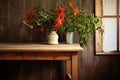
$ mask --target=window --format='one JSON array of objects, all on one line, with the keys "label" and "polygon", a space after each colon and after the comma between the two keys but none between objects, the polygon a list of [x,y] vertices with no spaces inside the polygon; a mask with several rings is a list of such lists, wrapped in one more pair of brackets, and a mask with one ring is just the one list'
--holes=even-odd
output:
[{"label": "window", "polygon": [[118,0],[95,0],[95,12],[96,16],[101,16],[102,20],[101,23],[104,27],[105,32],[104,32],[102,36],[100,33],[96,32],[96,54],[106,54],[112,52],[117,52],[117,54],[120,50],[120,1]]}]

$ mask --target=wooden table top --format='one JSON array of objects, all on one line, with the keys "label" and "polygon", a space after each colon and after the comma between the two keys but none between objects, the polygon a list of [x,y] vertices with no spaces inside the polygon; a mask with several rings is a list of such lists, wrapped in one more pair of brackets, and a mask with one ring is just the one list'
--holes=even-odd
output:
[{"label": "wooden table top", "polygon": [[8,51],[45,51],[43,52],[47,51],[45,52],[50,51],[48,52],[53,51],[61,51],[59,52],[66,51],[83,51],[83,49],[84,48],[80,47],[81,46],[77,43],[70,44],[62,43],[54,45],[50,45],[46,43],[0,43],[0,51],[5,51],[3,52]]}]

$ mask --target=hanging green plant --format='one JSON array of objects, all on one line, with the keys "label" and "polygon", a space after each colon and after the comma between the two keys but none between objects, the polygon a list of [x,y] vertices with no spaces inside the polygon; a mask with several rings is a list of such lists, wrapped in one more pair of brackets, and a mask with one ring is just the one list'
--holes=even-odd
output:
[{"label": "hanging green plant", "polygon": [[75,25],[74,25],[76,28],[77,33],[78,31],[79,37],[79,42],[82,47],[87,43],[89,39],[95,32],[97,30],[102,33],[104,32],[104,30],[100,22],[100,17],[94,16],[94,14],[83,13],[81,12],[79,13],[78,14],[75,18],[75,22],[74,20],[75,24],[74,22]]}]

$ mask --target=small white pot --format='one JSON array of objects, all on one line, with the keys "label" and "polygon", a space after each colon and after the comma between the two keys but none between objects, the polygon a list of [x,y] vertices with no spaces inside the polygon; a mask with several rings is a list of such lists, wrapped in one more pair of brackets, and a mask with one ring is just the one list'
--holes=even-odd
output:
[{"label": "small white pot", "polygon": [[56,31],[51,31],[48,36],[48,44],[58,44],[58,33],[57,35]]}]

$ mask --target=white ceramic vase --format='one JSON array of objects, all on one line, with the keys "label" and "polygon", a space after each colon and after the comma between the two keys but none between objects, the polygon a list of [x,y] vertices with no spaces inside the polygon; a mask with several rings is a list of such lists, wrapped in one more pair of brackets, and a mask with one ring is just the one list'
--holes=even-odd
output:
[{"label": "white ceramic vase", "polygon": [[48,44],[58,44],[58,33],[57,35],[56,31],[51,31],[48,36]]},{"label": "white ceramic vase", "polygon": [[73,32],[67,32],[66,35],[66,43],[71,44],[73,43]]}]

